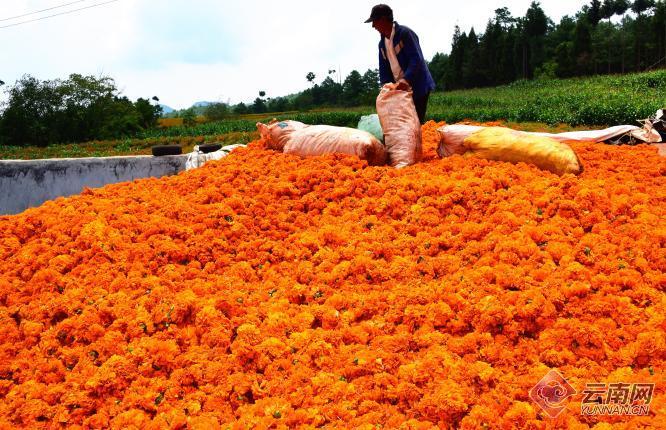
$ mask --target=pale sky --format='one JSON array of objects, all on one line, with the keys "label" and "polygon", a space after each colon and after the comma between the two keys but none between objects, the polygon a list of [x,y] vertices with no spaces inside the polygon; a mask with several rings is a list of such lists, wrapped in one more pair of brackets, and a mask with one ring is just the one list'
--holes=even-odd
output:
[{"label": "pale sky", "polygon": [[[310,70],[316,74],[316,82],[320,82],[331,68],[339,71],[343,79],[353,68],[362,73],[369,68],[376,68],[378,33],[364,22],[376,1],[356,0],[318,1],[288,0],[274,1],[240,0],[117,0],[104,4],[110,0],[0,0],[0,80],[5,82],[0,100],[7,100],[3,90],[27,73],[41,80],[65,78],[72,73],[112,76],[123,94],[131,98],[159,96],[161,102],[176,109],[185,108],[198,101],[249,102],[263,89],[270,98],[304,90],[308,85],[305,76]],[[449,52],[454,26],[458,24],[466,32],[473,26],[478,34],[483,32],[495,9],[507,6],[514,16],[524,16],[531,0],[422,1],[418,0],[396,0],[387,3],[393,8],[396,21],[413,29],[419,37],[425,57],[429,60],[437,52]],[[574,15],[584,3],[578,0],[544,0],[540,4],[548,16],[556,22],[564,15]],[[100,6],[11,27],[6,26],[90,6]],[[48,8],[54,9],[13,19],[7,19]]]}]

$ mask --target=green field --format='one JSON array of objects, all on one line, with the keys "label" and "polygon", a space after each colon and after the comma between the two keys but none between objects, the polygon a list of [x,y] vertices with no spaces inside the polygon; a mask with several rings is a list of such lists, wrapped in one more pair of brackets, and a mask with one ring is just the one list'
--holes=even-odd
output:
[{"label": "green field", "polygon": [[323,111],[300,113],[274,113],[247,115],[241,118],[201,124],[192,127],[178,126],[152,129],[141,133],[137,138],[161,138],[166,137],[220,135],[235,132],[247,132],[256,131],[256,122],[268,122],[274,119],[283,120],[287,119],[299,121],[309,124],[324,124],[337,126],[356,127],[361,116],[374,112],[374,107],[368,107],[364,109]]},{"label": "green field", "polygon": [[[574,128],[602,127],[621,124],[637,124],[636,120],[645,118],[666,106],[666,70],[619,76],[603,76],[577,79],[520,81],[501,87],[433,93],[430,98],[427,119],[452,123],[467,120],[484,122],[502,120],[513,128],[562,131]],[[222,121],[201,124],[191,127],[178,126],[152,129],[142,132],[133,138],[114,141],[98,141],[49,146],[45,148],[0,146],[0,159],[21,159],[149,154],[152,145],[173,143],[182,145],[185,152],[191,151],[195,144],[206,142],[245,143],[257,137],[256,122],[269,122],[273,118],[282,120],[291,119],[310,124],[325,124],[339,126],[356,127],[360,116],[374,112],[374,106],[345,109],[320,110],[302,113],[273,113],[248,115]],[[544,123],[538,127],[532,123]]]},{"label": "green field", "polygon": [[604,76],[574,79],[539,81],[519,81],[506,86],[492,88],[436,93],[431,96],[428,114],[432,119],[455,122],[467,119],[486,121],[501,119],[514,122],[542,122],[548,124],[566,123],[573,126],[582,125],[605,125],[636,124],[636,119],[643,119],[655,113],[657,109],[666,107],[666,71],[661,70],[655,72],[618,76]]}]

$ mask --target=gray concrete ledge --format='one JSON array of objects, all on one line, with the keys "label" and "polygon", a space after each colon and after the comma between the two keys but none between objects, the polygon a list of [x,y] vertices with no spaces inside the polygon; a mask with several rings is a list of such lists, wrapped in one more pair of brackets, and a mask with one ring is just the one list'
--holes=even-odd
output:
[{"label": "gray concrete ledge", "polygon": [[185,170],[189,154],[157,157],[149,156],[127,156],[96,158],[83,158],[28,160],[0,160],[0,215],[15,214],[61,196],[68,196],[80,193],[85,187],[94,188],[113,183],[126,182],[141,178],[173,175]]},{"label": "gray concrete ledge", "polygon": [[200,153],[197,145],[192,153],[172,156],[125,156],[94,158],[74,158],[27,160],[0,160],[0,215],[17,214],[28,208],[38,206],[48,200],[80,193],[85,188],[95,188],[114,183],[127,182],[142,178],[170,176],[186,170],[202,167],[206,162],[221,159],[237,148],[247,146],[243,144],[233,144],[211,153]]}]

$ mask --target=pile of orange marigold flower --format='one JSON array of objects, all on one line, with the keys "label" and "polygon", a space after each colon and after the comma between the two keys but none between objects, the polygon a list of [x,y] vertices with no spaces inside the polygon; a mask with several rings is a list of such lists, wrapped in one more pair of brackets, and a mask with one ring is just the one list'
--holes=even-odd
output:
[{"label": "pile of orange marigold flower", "polygon": [[[415,428],[556,428],[666,427],[666,161],[650,146],[616,147],[599,144],[572,144],[586,169],[581,176],[557,176],[528,165],[456,157],[437,159],[437,123],[423,125],[425,161],[407,168],[371,167],[351,156],[335,155],[305,159],[264,149],[259,140],[220,161],[171,177],[117,184],[52,201],[18,215],[0,217],[0,428],[291,428],[296,427]],[[657,383],[648,417],[580,415],[581,390],[591,382]],[[551,369],[557,369],[578,392],[556,419],[549,418],[528,396],[530,389]]]}]

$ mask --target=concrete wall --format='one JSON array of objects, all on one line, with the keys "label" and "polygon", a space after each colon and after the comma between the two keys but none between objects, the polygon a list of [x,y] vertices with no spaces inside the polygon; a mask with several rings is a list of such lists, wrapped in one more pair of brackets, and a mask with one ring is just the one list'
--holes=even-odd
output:
[{"label": "concrete wall", "polygon": [[140,178],[174,175],[186,169],[188,154],[157,157],[149,156],[133,156],[94,158],[31,160],[0,160],[0,215],[15,214],[28,208],[37,206],[48,200],[80,193],[86,187],[91,188],[100,187],[107,184],[130,181]]}]

